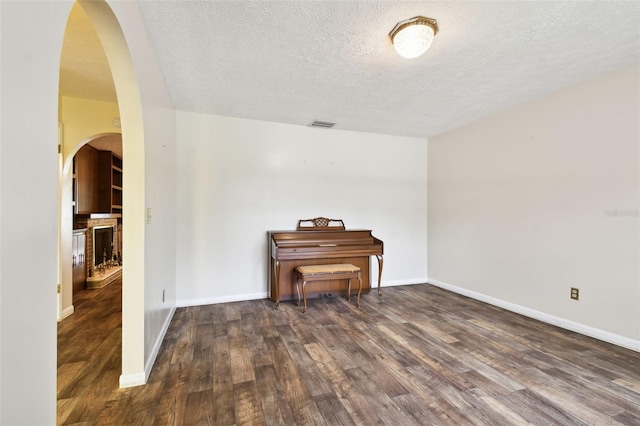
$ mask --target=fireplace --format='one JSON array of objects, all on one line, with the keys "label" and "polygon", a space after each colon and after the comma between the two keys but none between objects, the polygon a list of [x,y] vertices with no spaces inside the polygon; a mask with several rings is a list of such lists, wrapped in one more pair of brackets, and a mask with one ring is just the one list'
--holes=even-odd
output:
[{"label": "fireplace", "polygon": [[92,214],[87,216],[76,215],[76,228],[86,228],[86,259],[91,261],[86,261],[86,288],[90,289],[103,287],[121,277],[122,263],[122,224],[119,219],[120,215],[104,214]]},{"label": "fireplace", "polygon": [[93,247],[94,245],[93,253],[94,261],[93,263],[94,267],[99,269],[107,267],[110,262],[113,263],[113,253],[114,241],[113,237],[114,233],[114,228],[111,226],[98,226],[93,228]]}]

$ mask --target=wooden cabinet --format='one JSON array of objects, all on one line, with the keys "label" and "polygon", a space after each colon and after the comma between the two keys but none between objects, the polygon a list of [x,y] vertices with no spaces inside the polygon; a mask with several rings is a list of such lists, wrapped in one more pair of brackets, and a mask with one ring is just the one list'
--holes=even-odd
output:
[{"label": "wooden cabinet", "polygon": [[76,195],[76,213],[85,214],[96,212],[102,212],[104,206],[100,206],[99,199],[98,182],[99,171],[97,170],[98,164],[98,151],[90,146],[84,145],[78,152],[75,157]]},{"label": "wooden cabinet", "polygon": [[98,150],[86,144],[79,150],[74,159],[73,187],[74,193],[74,213],[79,214],[104,213],[122,214],[122,158],[110,151]]},{"label": "wooden cabinet", "polygon": [[72,273],[73,289],[74,299],[77,292],[83,290],[86,284],[86,230],[74,230],[72,241]]}]

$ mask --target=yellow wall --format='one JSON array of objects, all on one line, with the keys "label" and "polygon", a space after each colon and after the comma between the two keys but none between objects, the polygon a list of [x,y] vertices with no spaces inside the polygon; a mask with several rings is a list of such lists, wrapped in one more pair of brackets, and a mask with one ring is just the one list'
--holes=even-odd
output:
[{"label": "yellow wall", "polygon": [[118,103],[112,102],[92,100],[61,96],[60,99],[60,120],[63,125],[63,157],[65,161],[69,158],[73,156],[80,147],[79,143],[83,140],[93,135],[105,133],[121,133],[121,129],[114,126],[113,123],[114,119],[120,117]]}]

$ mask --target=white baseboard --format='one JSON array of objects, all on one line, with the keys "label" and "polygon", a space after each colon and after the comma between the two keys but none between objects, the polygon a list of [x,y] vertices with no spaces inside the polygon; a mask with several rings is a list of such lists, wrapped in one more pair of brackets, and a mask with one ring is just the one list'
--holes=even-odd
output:
[{"label": "white baseboard", "polygon": [[[234,295],[210,298],[192,299],[188,299],[178,300],[176,303],[177,307],[181,307],[198,306],[233,302],[264,299],[269,298],[269,292],[260,292],[257,293]],[[427,283],[428,278],[417,278],[413,279],[409,279],[389,281],[381,281],[381,288],[396,286],[418,284],[423,284]],[[377,288],[377,281],[374,279],[371,284],[372,292]]]},{"label": "white baseboard", "polygon": [[71,305],[62,311],[61,316],[61,320],[65,319],[66,318],[74,313],[74,305]]},{"label": "white baseboard", "polygon": [[[269,292],[259,292],[261,293],[242,294],[210,298],[194,299],[188,299],[178,300],[176,303],[178,307],[198,306],[233,302],[264,299],[269,298]],[[381,281],[381,288],[396,286],[418,284],[424,284],[427,282],[427,278],[414,278],[416,279],[389,281]],[[377,289],[377,281],[373,280],[371,284],[372,291]]]},{"label": "white baseboard", "polygon": [[143,385],[147,383],[146,382],[145,371],[141,372],[128,374],[122,374],[119,379],[119,384],[120,388],[125,388]]},{"label": "white baseboard", "polygon": [[145,384],[150,374],[165,336],[175,312],[176,308],[174,305],[171,309],[168,315],[158,336],[147,361],[145,364]]},{"label": "white baseboard", "polygon": [[178,300],[176,303],[177,307],[198,306],[232,302],[254,300],[261,299],[265,299],[269,297],[269,292],[261,292],[257,293],[236,295],[218,297],[210,298],[194,299],[190,299]]},{"label": "white baseboard", "polygon": [[170,311],[157,338],[149,356],[145,364],[145,368],[144,372],[141,372],[124,375],[124,374],[121,375],[119,381],[120,388],[132,387],[146,384],[154,364],[167,331],[175,312],[176,307],[173,307]]},{"label": "white baseboard", "polygon": [[632,339],[579,323],[575,322],[538,311],[519,305],[456,286],[434,279],[429,279],[428,284],[484,302],[528,317],[600,340],[635,351],[640,352],[640,341]]},{"label": "white baseboard", "polygon": [[[381,281],[381,288],[387,287],[407,285],[422,284],[427,283],[428,279],[426,278],[417,278],[413,279],[409,279],[389,281]],[[372,283],[372,290],[377,289],[377,281]]]}]

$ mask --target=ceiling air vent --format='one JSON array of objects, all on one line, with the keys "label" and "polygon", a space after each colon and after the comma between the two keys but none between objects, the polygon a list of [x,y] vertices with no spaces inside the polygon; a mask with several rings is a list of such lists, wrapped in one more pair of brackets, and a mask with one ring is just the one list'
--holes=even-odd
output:
[{"label": "ceiling air vent", "polygon": [[325,121],[315,120],[312,122],[311,122],[309,126],[311,127],[326,128],[332,128],[336,123],[329,122]]}]

